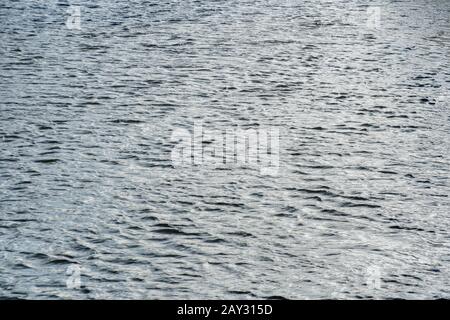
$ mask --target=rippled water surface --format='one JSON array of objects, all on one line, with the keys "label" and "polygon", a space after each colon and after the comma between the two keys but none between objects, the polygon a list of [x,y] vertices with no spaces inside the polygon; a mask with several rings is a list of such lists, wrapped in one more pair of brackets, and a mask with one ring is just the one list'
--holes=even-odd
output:
[{"label": "rippled water surface", "polygon": [[[380,1],[381,25],[373,27],[367,20],[369,2],[353,0],[155,1],[78,1],[81,11],[81,31],[66,27],[68,1],[33,1],[1,1],[0,15],[0,298],[271,298],[449,298],[449,105],[450,1]],[[192,130],[195,120],[210,129],[276,127],[280,128],[280,167],[277,175],[265,176],[255,167],[230,165],[217,169],[201,165],[184,168],[173,167],[171,133],[178,128]],[[69,285],[79,270],[81,287]]]}]

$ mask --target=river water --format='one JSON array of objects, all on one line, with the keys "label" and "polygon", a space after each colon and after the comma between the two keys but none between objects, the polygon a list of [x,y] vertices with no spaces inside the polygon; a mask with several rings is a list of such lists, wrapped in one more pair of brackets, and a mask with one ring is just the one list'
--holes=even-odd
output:
[{"label": "river water", "polygon": [[[316,299],[329,298],[450,298],[449,260],[449,105],[450,1],[263,0],[131,1],[33,1],[2,1],[0,11],[0,298],[86,299],[257,298]],[[269,176],[252,166],[230,164],[217,168],[204,164],[180,167],[172,164],[173,130],[182,129],[192,132],[196,122],[211,130],[279,128],[279,168]]]}]

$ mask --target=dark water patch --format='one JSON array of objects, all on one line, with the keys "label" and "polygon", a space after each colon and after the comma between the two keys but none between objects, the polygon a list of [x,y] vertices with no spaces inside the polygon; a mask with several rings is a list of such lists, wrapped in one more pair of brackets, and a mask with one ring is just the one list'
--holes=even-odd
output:
[{"label": "dark water patch", "polygon": [[112,123],[125,124],[136,124],[143,123],[144,121],[133,119],[117,119],[109,121]]},{"label": "dark water patch", "polygon": [[62,161],[59,159],[37,159],[39,160],[34,160],[35,163],[49,164],[53,164]]}]

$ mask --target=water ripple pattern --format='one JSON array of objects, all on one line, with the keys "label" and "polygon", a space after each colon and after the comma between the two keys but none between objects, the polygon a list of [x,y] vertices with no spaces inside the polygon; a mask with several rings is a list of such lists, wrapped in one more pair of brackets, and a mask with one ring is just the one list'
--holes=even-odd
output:
[{"label": "water ripple pattern", "polygon": [[[0,298],[57,299],[282,298],[291,299],[315,299],[450,298],[449,173],[450,1],[268,0],[105,1],[1,1],[0,14]],[[191,131],[196,121],[211,129],[280,127],[280,165],[277,175],[264,175],[255,168],[235,165],[217,169],[206,166],[177,167],[171,162],[172,132],[179,127]]]}]

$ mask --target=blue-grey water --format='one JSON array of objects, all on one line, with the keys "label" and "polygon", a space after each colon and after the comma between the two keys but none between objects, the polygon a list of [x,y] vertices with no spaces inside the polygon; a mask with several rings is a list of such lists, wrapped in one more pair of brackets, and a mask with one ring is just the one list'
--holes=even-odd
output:
[{"label": "blue-grey water", "polygon": [[[450,1],[426,1],[288,0],[84,1],[33,1],[1,1],[0,15],[0,298],[61,299],[276,298],[302,299],[409,298],[450,298],[449,173]],[[277,173],[269,176],[250,166],[231,165],[220,168],[206,166],[176,167],[171,160],[172,132],[180,127],[192,131],[196,120],[211,129],[278,127],[280,131],[280,166]],[[69,5],[80,7],[80,30],[67,23]],[[369,20],[378,11],[379,23]]]}]

